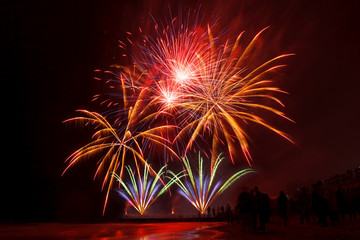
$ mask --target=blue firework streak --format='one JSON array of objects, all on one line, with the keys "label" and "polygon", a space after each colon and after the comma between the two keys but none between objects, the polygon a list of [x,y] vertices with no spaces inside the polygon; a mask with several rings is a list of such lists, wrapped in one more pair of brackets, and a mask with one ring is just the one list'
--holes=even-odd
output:
[{"label": "blue firework streak", "polygon": [[199,163],[198,174],[194,175],[189,161],[187,157],[183,158],[183,163],[185,168],[183,172],[186,176],[186,178],[181,179],[181,172],[175,175],[172,171],[167,171],[172,175],[171,180],[174,180],[176,184],[179,188],[179,193],[186,199],[202,214],[203,214],[213,201],[221,194],[231,185],[237,180],[241,177],[249,173],[255,172],[253,169],[249,168],[239,171],[234,174],[224,182],[220,181],[214,181],[217,170],[221,162],[224,158],[219,155],[216,159],[215,163],[212,170],[209,174],[204,174],[203,163],[203,158],[199,155]]},{"label": "blue firework streak", "polygon": [[[164,172],[166,165],[161,168],[153,178],[149,173],[149,167],[145,166],[144,171],[142,177],[139,168],[135,171],[132,170],[130,166],[126,166],[127,171],[130,178],[130,182],[126,182],[115,173],[112,175],[121,183],[122,188],[116,191],[132,206],[142,215],[146,212],[146,211],[156,199],[160,196],[177,180],[171,179],[165,184],[161,179]],[[175,175],[177,178],[181,178],[180,174]]]},{"label": "blue firework streak", "polygon": [[[242,44],[243,33],[239,34],[235,41],[228,39],[224,41],[218,33],[212,31],[213,24],[200,26],[197,13],[193,24],[189,24],[190,11],[187,20],[183,21],[181,14],[164,25],[155,23],[155,36],[144,35],[140,42],[129,42],[139,51],[131,51],[131,64],[124,66],[113,65],[117,69],[113,72],[104,71],[111,76],[105,80],[111,90],[104,101],[100,95],[93,96],[107,108],[102,114],[80,109],[80,116],[67,120],[93,125],[95,132],[92,141],[70,155],[66,170],[81,160],[93,156],[99,158],[95,176],[102,172],[104,176],[102,189],[107,185],[107,190],[104,208],[105,209],[109,193],[115,180],[111,173],[116,173],[118,178],[122,179],[126,161],[133,160],[136,165],[140,162],[156,177],[155,172],[144,159],[155,154],[163,154],[162,165],[166,164],[171,157],[188,156],[190,150],[203,152],[211,161],[211,171],[209,175],[203,175],[202,164],[203,160],[199,158],[199,176],[194,179],[189,162],[185,157],[183,161],[189,182],[175,180],[186,198],[202,211],[220,194],[237,179],[250,171],[243,170],[235,174],[225,182],[213,182],[215,173],[222,158],[218,156],[224,145],[233,164],[234,158],[240,150],[251,167],[251,158],[248,142],[249,137],[245,128],[250,122],[268,129],[291,141],[287,135],[258,116],[258,110],[274,114],[289,120],[284,113],[265,103],[272,102],[284,106],[275,94],[284,92],[273,85],[273,74],[286,65],[278,61],[294,54],[284,54],[270,59],[258,66],[257,62],[251,63],[253,58],[259,55],[257,46],[261,35],[267,28],[262,29],[248,44]],[[148,195],[150,190],[159,189],[149,187],[137,192],[134,184],[141,184],[135,181],[131,183],[134,189],[123,192],[123,196]],[[134,206],[141,204],[140,199],[137,203],[134,198]],[[126,183],[119,181],[120,188]],[[260,103],[261,99],[270,101]],[[164,149],[160,152],[157,145]],[[120,47],[126,47],[123,42]]]}]

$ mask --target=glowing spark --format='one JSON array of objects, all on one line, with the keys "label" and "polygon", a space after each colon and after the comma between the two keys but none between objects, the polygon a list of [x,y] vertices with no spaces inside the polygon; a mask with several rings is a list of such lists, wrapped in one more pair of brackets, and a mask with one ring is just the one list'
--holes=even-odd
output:
[{"label": "glowing spark", "polygon": [[[149,168],[145,166],[144,169],[143,175],[142,177],[138,168],[137,171],[137,180],[134,172],[130,166],[126,166],[131,182],[129,183],[125,182],[115,173],[112,175],[119,181],[123,188],[118,191],[121,196],[142,215],[145,213],[145,212],[157,198],[165,192],[174,182],[174,180],[171,180],[167,183],[163,185],[159,180],[162,175],[163,175],[166,165],[160,169],[155,178],[149,177]],[[179,175],[176,176],[179,177]]]},{"label": "glowing spark", "polygon": [[180,194],[187,200],[203,215],[207,209],[214,200],[221,194],[232,184],[238,179],[247,174],[255,171],[249,168],[239,171],[230,177],[227,181],[223,182],[219,181],[218,182],[214,182],[215,175],[219,165],[223,159],[220,154],[216,159],[213,169],[208,175],[204,174],[203,164],[203,160],[199,153],[199,163],[198,174],[194,175],[189,161],[187,158],[183,158],[183,163],[185,168],[184,172],[186,177],[181,180],[179,176],[182,173],[175,174],[169,170],[169,173],[174,177],[170,178],[178,185]]},{"label": "glowing spark", "polygon": [[189,73],[187,71],[183,70],[178,70],[174,73],[176,74],[175,79],[176,81],[180,83],[184,83],[185,81],[189,79]]},{"label": "glowing spark", "polygon": [[[189,161],[185,157],[183,161],[189,181],[180,181],[180,176],[172,174],[184,195],[202,213],[210,203],[235,180],[252,170],[246,169],[238,172],[223,184],[219,182],[212,186],[213,179],[221,159],[218,155],[222,146],[225,146],[232,162],[240,150],[250,166],[251,158],[248,142],[249,137],[246,131],[246,125],[253,123],[266,128],[291,141],[288,136],[261,117],[262,112],[271,113],[289,120],[284,113],[273,106],[284,106],[275,94],[286,93],[274,85],[274,74],[286,66],[279,61],[294,54],[282,54],[259,64],[255,59],[260,54],[257,45],[262,34],[267,28],[262,29],[247,45],[242,44],[242,33],[233,41],[214,34],[210,25],[202,27],[196,16],[194,25],[183,23],[180,18],[174,18],[167,26],[155,24],[156,36],[148,36],[140,29],[144,36],[141,42],[128,39],[129,43],[139,50],[130,56],[133,61],[129,66],[112,65],[116,72],[103,71],[112,76],[104,81],[110,88],[109,99],[103,99],[105,94],[95,95],[93,100],[99,102],[106,109],[102,114],[80,109],[81,116],[66,120],[77,122],[94,127],[93,139],[68,157],[68,164],[64,172],[81,160],[91,157],[99,158],[98,164],[94,178],[103,173],[102,190],[107,186],[104,210],[116,176],[120,187],[127,188],[131,194],[131,187],[122,182],[125,160],[131,159],[136,165],[140,162],[158,181],[163,182],[145,160],[145,155],[154,154],[154,145],[162,146],[166,155],[180,159],[179,155],[186,156],[187,152],[196,148],[199,139],[208,143],[210,149],[201,149],[205,152],[211,152],[211,170],[209,177],[203,177],[202,160],[199,156],[199,174],[197,178],[193,177]],[[133,201],[133,206],[137,206],[141,214],[147,209]],[[125,48],[125,44],[120,42],[121,48]],[[129,38],[137,35],[128,34]],[[134,189],[136,181],[131,184]]]},{"label": "glowing spark", "polygon": [[172,105],[176,99],[175,93],[173,92],[163,92],[163,96],[166,104],[168,105]]}]

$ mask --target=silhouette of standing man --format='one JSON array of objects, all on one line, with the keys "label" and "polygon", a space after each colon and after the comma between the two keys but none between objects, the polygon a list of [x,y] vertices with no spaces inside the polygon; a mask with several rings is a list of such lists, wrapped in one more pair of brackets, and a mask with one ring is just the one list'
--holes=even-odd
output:
[{"label": "silhouette of standing man", "polygon": [[280,215],[283,219],[284,223],[284,226],[287,226],[287,206],[288,200],[284,192],[285,191],[280,191],[280,192],[279,196],[277,200],[278,200],[279,211]]},{"label": "silhouette of standing man", "polygon": [[255,207],[255,223],[256,225],[257,217],[259,218],[259,230],[265,230],[265,224],[268,218],[269,212],[269,199],[267,195],[262,193],[259,191],[257,185],[254,189],[254,193],[255,193],[254,197]]}]

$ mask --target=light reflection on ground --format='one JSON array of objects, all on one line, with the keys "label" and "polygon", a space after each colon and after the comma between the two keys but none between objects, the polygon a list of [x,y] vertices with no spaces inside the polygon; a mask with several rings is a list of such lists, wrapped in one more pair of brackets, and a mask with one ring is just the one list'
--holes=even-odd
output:
[{"label": "light reflection on ground", "polygon": [[37,223],[18,225],[10,225],[0,231],[0,238],[3,239],[83,239],[102,240],[125,239],[150,240],[155,239],[197,239],[201,238],[210,239],[215,239],[222,233],[209,229],[210,228],[226,225],[226,223],[216,222],[173,222],[169,223],[112,223],[90,224],[73,224],[51,223]]},{"label": "light reflection on ground", "polygon": [[285,239],[299,240],[308,239],[318,239],[337,240],[341,239],[352,240],[358,240],[360,235],[360,219],[347,219],[339,222],[336,226],[322,227],[315,220],[308,224],[300,224],[298,216],[289,217],[288,227],[283,226],[281,218],[274,216],[266,226],[266,231],[254,231],[256,232],[242,231],[242,225],[236,222],[230,226],[225,222],[175,222],[141,223],[130,222],[118,223],[74,224],[68,223],[37,223],[0,225],[0,239],[15,240],[21,239],[40,240],[86,239],[97,240],[131,239],[140,240],[155,240],[196,239],[226,239],[261,240],[266,239],[270,240]]}]

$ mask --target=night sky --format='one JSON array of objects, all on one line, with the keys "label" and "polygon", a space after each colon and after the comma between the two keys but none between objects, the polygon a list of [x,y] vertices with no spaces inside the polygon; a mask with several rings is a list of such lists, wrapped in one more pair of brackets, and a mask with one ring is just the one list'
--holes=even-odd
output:
[{"label": "night sky", "polygon": [[[297,53],[289,59],[278,86],[291,94],[280,96],[286,106],[285,112],[296,124],[269,115],[271,122],[291,136],[295,145],[261,127],[249,127],[251,139],[250,150],[254,160],[253,165],[258,173],[233,186],[232,190],[216,203],[221,204],[236,197],[241,186],[245,185],[252,188],[256,185],[265,192],[275,196],[282,189],[286,190],[296,186],[307,186],[318,180],[338,174],[360,165],[358,150],[359,138],[359,72],[360,34],[358,17],[360,8],[357,1],[240,1],[168,1],[6,1],[1,4],[1,16],[4,30],[1,34],[2,78],[2,137],[4,143],[1,167],[2,202],[0,220],[33,221],[50,221],[78,215],[87,218],[100,216],[105,194],[101,192],[99,179],[92,181],[96,160],[83,161],[64,175],[60,176],[65,167],[64,161],[72,152],[87,142],[89,135],[82,129],[67,126],[61,122],[75,115],[75,109],[98,110],[98,106],[90,102],[92,96],[102,90],[100,84],[93,79],[95,69],[107,70],[111,64],[121,63],[121,52],[117,40],[125,40],[126,32],[135,32],[140,25],[144,30],[153,28],[149,13],[163,21],[169,6],[176,11],[179,2],[183,9],[198,9],[199,3],[206,16],[214,14],[220,17],[219,23],[233,39],[244,29],[251,37],[266,26],[271,26],[264,36],[265,53],[274,56],[286,53]],[[238,163],[233,167],[228,160],[225,165],[228,172],[235,172],[242,165]]]}]

